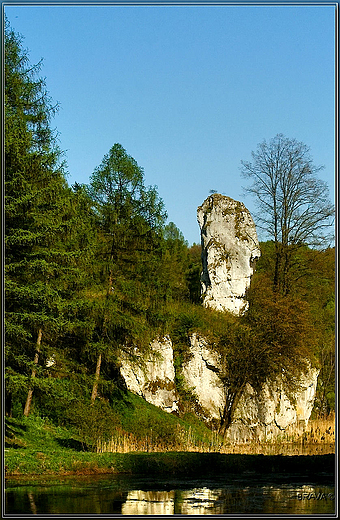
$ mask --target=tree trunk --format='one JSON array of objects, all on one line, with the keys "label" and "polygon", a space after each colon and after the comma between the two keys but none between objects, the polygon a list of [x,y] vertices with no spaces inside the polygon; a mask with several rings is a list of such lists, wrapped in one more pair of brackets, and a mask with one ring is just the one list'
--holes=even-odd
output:
[{"label": "tree trunk", "polygon": [[221,420],[218,432],[220,435],[224,436],[227,430],[230,426],[232,422],[236,408],[239,402],[241,396],[243,392],[243,387],[238,391],[234,392],[227,397],[223,413],[221,417]]},{"label": "tree trunk", "polygon": [[281,246],[280,244],[276,242],[275,245],[275,259],[274,276],[273,280],[274,290],[278,292],[280,287],[281,277],[281,271],[282,255]]},{"label": "tree trunk", "polygon": [[97,360],[97,361],[95,377],[91,398],[91,405],[93,405],[95,400],[97,396],[98,386],[100,374],[101,364],[102,359],[102,355],[100,353]]},{"label": "tree trunk", "polygon": [[12,394],[8,392],[8,393],[5,394],[5,415],[9,417],[12,417]]},{"label": "tree trunk", "polygon": [[[26,402],[24,410],[24,414],[27,418],[29,416],[30,410],[33,393],[33,389],[34,388],[30,387],[28,393]],[[40,350],[42,334],[42,329],[39,329],[37,341],[37,346],[34,361],[35,367],[38,363]],[[31,374],[31,379],[34,379],[36,375],[36,368],[34,367]]]},{"label": "tree trunk", "polygon": [[286,245],[285,248],[284,262],[283,271],[283,281],[282,286],[283,284],[282,291],[283,295],[286,296],[288,295],[290,290],[289,275],[290,270],[291,266],[291,253],[290,249],[288,245]]}]

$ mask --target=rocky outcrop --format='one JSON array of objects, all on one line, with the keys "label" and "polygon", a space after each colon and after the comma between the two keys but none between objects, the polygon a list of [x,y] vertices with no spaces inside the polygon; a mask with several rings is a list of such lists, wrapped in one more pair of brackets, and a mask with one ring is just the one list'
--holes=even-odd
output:
[{"label": "rocky outcrop", "polygon": [[273,439],[284,432],[289,426],[298,424],[299,425],[306,426],[313,407],[318,375],[319,371],[311,366],[305,375],[301,375],[299,385],[300,389],[288,397],[280,380],[273,383],[264,385],[259,395],[256,395],[253,388],[248,384],[242,397],[241,398],[236,411],[233,422],[227,432],[227,438],[234,442],[243,442],[250,439],[255,439],[259,441]]},{"label": "rocky outcrop", "polygon": [[245,296],[246,290],[249,286],[256,259],[261,255],[255,225],[251,216],[244,204],[228,197],[217,194],[213,194],[204,201],[197,211],[197,216],[201,231],[203,273],[201,277],[203,306],[225,311],[226,310],[238,314],[245,310],[246,306]]},{"label": "rocky outcrop", "polygon": [[[214,194],[206,199],[198,209],[198,220],[201,228],[203,273],[201,278],[204,305],[221,311],[229,311],[239,316],[246,308],[245,293],[249,286],[256,259],[261,256],[255,226],[250,214],[243,204],[225,196]],[[288,396],[281,381],[264,385],[259,395],[248,383],[238,404],[233,421],[227,432],[227,437],[234,442],[243,442],[250,439],[260,440],[275,437],[292,424],[308,421],[313,407],[318,375],[318,370],[310,368],[308,372],[300,377],[299,390],[293,395]],[[149,359],[144,362],[144,356],[135,352],[135,360],[122,356],[121,373],[129,390],[143,397],[149,402],[169,412],[178,412],[178,397],[176,392],[172,340],[168,337],[152,343]],[[220,359],[204,338],[192,333],[190,341],[189,353],[181,368],[181,373],[186,389],[192,393],[196,400],[200,414],[208,421],[218,421],[223,411],[225,400],[224,388],[219,375],[221,371]]]},{"label": "rocky outcrop", "polygon": [[145,361],[143,355],[137,351],[133,360],[125,355],[121,355],[121,367],[120,371],[125,381],[127,388],[132,392],[142,397],[147,401],[168,412],[178,411],[176,388],[174,380],[175,374],[173,359],[173,352],[171,340],[167,337],[161,340],[157,340],[152,343],[149,358]]},{"label": "rocky outcrop", "polygon": [[[285,430],[290,425],[308,421],[313,407],[318,375],[318,369],[310,368],[307,374],[301,376],[299,391],[288,397],[280,381],[264,385],[260,394],[256,394],[253,388],[248,384],[239,402],[235,413],[233,422],[227,431],[227,438],[233,442],[244,442],[248,439],[255,439],[260,440],[274,438]],[[134,362],[125,357],[122,361],[121,373],[129,390],[139,395],[149,402],[168,412],[178,412],[178,398],[175,386],[175,371],[173,361],[173,350],[170,338],[165,337],[163,341],[155,341],[152,346],[152,351],[143,368],[141,368],[141,359],[136,358]],[[194,395],[200,410],[200,415],[208,422],[219,420],[223,411],[225,396],[222,382],[219,377],[220,363],[218,355],[210,348],[205,339],[194,333],[191,337],[190,353],[186,362],[182,365],[182,374],[186,388]]]},{"label": "rocky outcrop", "polygon": [[[248,384],[237,406],[233,422],[228,431],[227,435],[231,441],[237,441],[241,442],[252,437],[259,439],[275,437],[286,429],[289,425],[308,421],[314,404],[314,398],[317,384],[318,370],[311,367],[306,375],[301,375],[298,391],[288,397],[280,381],[264,385],[260,394],[256,394],[253,388]],[[225,397],[223,386],[219,377],[220,363],[218,356],[209,347],[204,338],[199,338],[195,333],[191,338],[191,359],[181,368],[188,388],[192,390],[204,412],[206,420],[219,420],[224,407]]]},{"label": "rocky outcrop", "polygon": [[209,421],[215,418],[219,419],[224,400],[224,395],[223,386],[218,375],[219,369],[219,360],[217,355],[209,349],[209,345],[206,343],[205,339],[193,334],[191,338],[190,358],[182,367],[182,373],[187,389],[191,391],[195,396],[200,407],[203,411],[203,416]]}]

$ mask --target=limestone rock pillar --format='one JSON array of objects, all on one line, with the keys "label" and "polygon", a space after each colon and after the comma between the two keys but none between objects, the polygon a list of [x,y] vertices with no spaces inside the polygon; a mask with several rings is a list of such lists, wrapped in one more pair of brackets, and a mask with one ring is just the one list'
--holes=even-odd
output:
[{"label": "limestone rock pillar", "polygon": [[207,198],[197,211],[197,216],[201,231],[202,255],[203,272],[201,278],[203,302],[204,306],[223,311],[227,310],[239,316],[246,308],[245,294],[250,282],[256,260],[261,254],[255,226],[250,213],[243,203],[234,200],[229,197],[218,194],[213,194]]}]

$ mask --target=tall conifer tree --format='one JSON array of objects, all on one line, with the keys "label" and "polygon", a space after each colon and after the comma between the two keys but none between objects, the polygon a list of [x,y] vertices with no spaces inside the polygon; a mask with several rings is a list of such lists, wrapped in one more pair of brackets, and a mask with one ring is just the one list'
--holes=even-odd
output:
[{"label": "tall conifer tree", "polygon": [[10,410],[12,398],[16,396],[22,404],[26,401],[24,413],[29,415],[34,387],[38,386],[43,376],[47,358],[56,352],[56,340],[65,325],[66,315],[65,311],[79,275],[75,252],[70,246],[75,231],[74,220],[76,216],[71,192],[64,178],[64,164],[50,123],[57,107],[52,104],[43,79],[39,78],[40,63],[34,66],[30,66],[27,52],[22,48],[22,40],[6,22],[5,39],[5,280],[6,382],[7,402]]},{"label": "tall conifer tree", "polygon": [[131,346],[147,345],[153,336],[147,319],[148,313],[156,298],[157,286],[157,263],[160,259],[161,253],[162,231],[166,216],[162,201],[159,197],[155,187],[145,187],[143,170],[118,142],[110,150],[92,176],[88,190],[95,208],[99,233],[99,239],[96,256],[98,260],[98,280],[102,286],[101,297],[97,301],[97,326],[92,337],[91,345],[92,351],[96,353],[96,366],[91,401],[95,401],[97,394],[102,362],[104,358],[113,360],[119,350],[124,349],[131,353]]}]

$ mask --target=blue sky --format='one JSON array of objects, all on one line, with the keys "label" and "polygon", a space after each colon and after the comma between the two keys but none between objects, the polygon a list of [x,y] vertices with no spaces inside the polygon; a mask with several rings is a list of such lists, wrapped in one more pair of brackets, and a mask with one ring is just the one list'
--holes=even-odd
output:
[{"label": "blue sky", "polygon": [[331,200],[334,200],[335,160],[335,7],[330,5],[215,6],[209,5],[116,6],[76,5],[17,6],[13,4],[5,6],[5,12],[14,30],[24,35],[24,47],[28,49],[31,64],[44,58],[41,75],[45,77],[50,96],[62,106],[53,123],[60,134],[60,146],[66,153],[70,183],[88,183],[90,175],[114,143],[120,143],[144,170],[146,185],[157,185],[171,221],[175,222],[190,244],[201,241],[195,212],[212,189],[245,203],[251,212],[254,207],[253,200],[242,193],[241,160],[251,160],[251,153],[263,139],[269,140],[279,133],[307,144],[316,165],[325,165],[319,176],[329,184]]}]

